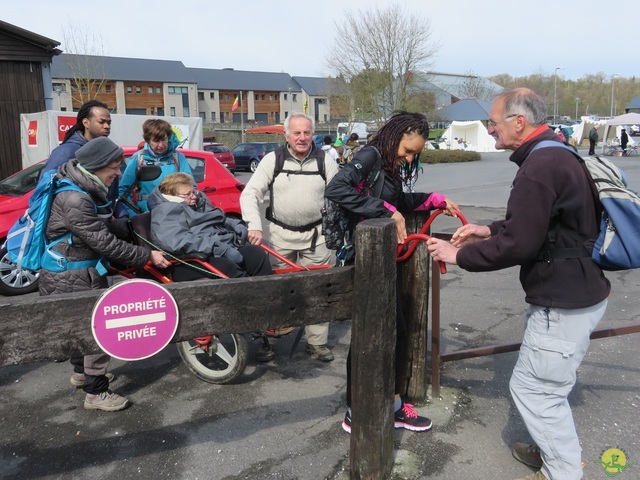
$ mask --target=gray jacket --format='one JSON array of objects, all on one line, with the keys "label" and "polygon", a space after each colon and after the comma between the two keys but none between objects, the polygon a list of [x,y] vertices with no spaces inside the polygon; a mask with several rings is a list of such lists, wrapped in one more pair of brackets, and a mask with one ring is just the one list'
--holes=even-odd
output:
[{"label": "gray jacket", "polygon": [[[73,159],[58,168],[58,177],[70,179],[88,194],[75,191],[62,192],[55,196],[46,230],[46,238],[50,241],[72,231],[71,244],[65,241],[58,244],[52,249],[62,254],[70,261],[97,259],[103,257],[109,260],[130,266],[143,266],[150,257],[150,251],[144,247],[134,245],[124,240],[128,235],[126,219],[115,220],[110,217],[110,208],[102,209],[96,207],[107,204],[106,196],[107,192],[105,188],[96,184],[77,167],[77,160]],[[67,271],[56,273],[44,269],[40,271],[39,290],[41,295],[59,294],[107,287],[107,278],[99,274],[95,268],[65,270]]]},{"label": "gray jacket", "polygon": [[164,197],[156,187],[148,197],[148,206],[151,212],[151,238],[154,244],[169,252],[180,255],[195,254],[202,254],[218,257],[225,256],[225,252],[230,248],[236,249],[244,244],[247,234],[247,229],[240,220],[227,217],[221,209],[213,207],[205,195],[199,192],[197,202],[194,208],[183,202],[171,201],[169,196]]}]

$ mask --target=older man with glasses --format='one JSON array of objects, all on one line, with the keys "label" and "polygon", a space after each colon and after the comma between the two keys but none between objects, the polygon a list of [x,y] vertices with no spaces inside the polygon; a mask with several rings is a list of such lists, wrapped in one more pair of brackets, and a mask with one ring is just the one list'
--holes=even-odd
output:
[{"label": "older man with glasses", "polygon": [[467,224],[455,232],[450,243],[431,238],[428,247],[433,259],[455,264],[468,271],[491,271],[520,265],[520,278],[529,306],[525,318],[525,334],[510,383],[512,397],[535,444],[515,443],[513,457],[538,471],[522,479],[537,480],[551,479],[576,480],[582,478],[581,450],[570,407],[567,399],[576,381],[576,373],[588,348],[591,334],[605,313],[611,286],[599,266],[591,260],[589,241],[597,237],[599,208],[592,193],[588,174],[572,153],[561,147],[534,148],[541,142],[549,141],[562,145],[545,123],[546,107],[542,99],[530,89],[518,88],[499,95],[491,107],[488,132],[496,139],[496,148],[513,150],[510,160],[520,167],[513,182],[505,219],[486,226]]}]

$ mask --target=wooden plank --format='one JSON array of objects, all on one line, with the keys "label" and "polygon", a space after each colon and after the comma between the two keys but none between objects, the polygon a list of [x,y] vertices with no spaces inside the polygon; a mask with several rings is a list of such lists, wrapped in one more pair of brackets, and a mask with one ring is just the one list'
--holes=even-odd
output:
[{"label": "wooden plank", "polygon": [[[353,267],[346,267],[283,275],[237,279],[187,282],[165,285],[175,299],[180,313],[180,323],[173,342],[211,333],[236,333],[255,332],[283,326],[298,326],[351,318],[351,303],[353,288]],[[0,297],[0,366],[100,352],[91,332],[90,319],[94,305],[104,290],[34,298]]]},{"label": "wooden plank", "polygon": [[394,432],[394,416],[393,409],[396,324],[396,240],[395,222],[389,219],[368,220],[358,225],[356,233],[356,254],[354,287],[351,354],[352,368],[351,388],[352,394],[352,424],[350,450],[350,479],[388,479],[393,466]]},{"label": "wooden plank", "polygon": [[[413,402],[425,402],[427,394],[427,354],[428,318],[430,279],[430,258],[425,242],[420,242],[412,256],[406,261],[400,265],[398,273],[404,314],[407,328],[405,346],[405,354],[401,370],[400,392],[406,400]],[[432,212],[417,212],[407,215],[405,219],[408,233],[418,233],[431,213]]]}]

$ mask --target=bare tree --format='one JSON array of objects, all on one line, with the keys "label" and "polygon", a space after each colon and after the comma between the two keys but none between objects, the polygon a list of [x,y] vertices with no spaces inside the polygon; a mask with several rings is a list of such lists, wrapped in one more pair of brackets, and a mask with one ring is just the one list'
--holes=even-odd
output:
[{"label": "bare tree", "polygon": [[407,13],[404,7],[397,4],[392,4],[387,7],[354,12],[347,11],[342,15],[340,23],[336,22],[337,33],[331,52],[327,58],[328,67],[336,76],[345,79],[353,96],[369,96],[367,100],[354,100],[354,116],[356,104],[368,105],[363,111],[374,110],[376,118],[384,118],[395,110],[406,108],[407,102],[407,91],[413,77],[413,72],[429,68],[433,57],[439,46],[430,40],[432,35],[430,21],[419,15]]},{"label": "bare tree", "polygon": [[103,86],[106,82],[106,77],[104,64],[105,48],[106,42],[100,34],[84,26],[70,24],[63,28],[62,36],[63,38],[62,47],[66,55],[64,56],[71,75],[71,94],[74,105],[80,105],[99,96]]}]

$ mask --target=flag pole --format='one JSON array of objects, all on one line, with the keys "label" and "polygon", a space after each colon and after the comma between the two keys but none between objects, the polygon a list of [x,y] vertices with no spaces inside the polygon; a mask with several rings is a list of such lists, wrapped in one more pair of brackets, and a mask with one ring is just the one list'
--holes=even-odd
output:
[{"label": "flag pole", "polygon": [[243,144],[245,141],[245,136],[243,114],[243,106],[242,91],[240,91],[239,94],[240,95],[239,100],[240,109],[241,121],[241,138]]}]

